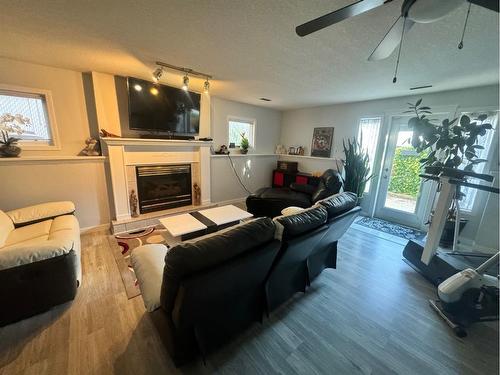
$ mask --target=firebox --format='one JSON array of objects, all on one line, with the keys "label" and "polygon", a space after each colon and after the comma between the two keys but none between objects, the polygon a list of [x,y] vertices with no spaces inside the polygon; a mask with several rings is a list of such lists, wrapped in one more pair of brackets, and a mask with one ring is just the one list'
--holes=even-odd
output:
[{"label": "firebox", "polygon": [[137,166],[136,168],[139,208],[141,213],[144,213],[161,210],[192,204],[191,173],[191,167],[188,163],[181,165]]}]

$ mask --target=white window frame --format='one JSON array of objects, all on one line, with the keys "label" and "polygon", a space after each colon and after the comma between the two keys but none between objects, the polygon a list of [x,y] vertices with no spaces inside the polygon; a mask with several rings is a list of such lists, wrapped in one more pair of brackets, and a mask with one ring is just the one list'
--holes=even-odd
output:
[{"label": "white window frame", "polygon": [[[252,141],[254,142],[251,142],[249,148],[251,149],[255,149],[256,147],[256,136],[255,138],[256,130],[256,119],[252,118],[246,118],[241,116],[229,115],[226,122],[227,126],[227,146],[229,147],[230,140],[229,139],[229,132],[230,134],[229,123],[230,121],[237,122],[243,122],[247,123],[252,124]],[[236,146],[237,149],[240,146]]]},{"label": "white window frame", "polygon": [[51,140],[49,144],[36,141],[27,141],[23,140],[19,141],[20,147],[24,150],[31,151],[31,150],[57,151],[61,149],[55,115],[52,96],[52,92],[48,90],[7,84],[0,84],[0,91],[7,91],[16,92],[22,94],[24,93],[29,94],[36,94],[44,97],[47,114],[48,125],[50,130]]},{"label": "white window frame", "polygon": [[[494,106],[463,107],[458,106],[456,110],[454,118],[457,117],[459,120],[463,113],[473,113],[494,112],[498,112],[497,128],[489,131],[494,131],[492,142],[488,151],[488,153],[484,158],[488,160],[483,164],[481,173],[488,174],[492,166],[496,162],[493,158],[495,152],[494,145],[496,139],[498,143],[498,136],[500,129],[500,111],[498,107]],[[461,212],[465,218],[476,215],[483,209],[487,199],[487,195],[477,191],[474,197],[471,209],[461,208]],[[496,146],[500,148],[500,145]]]}]

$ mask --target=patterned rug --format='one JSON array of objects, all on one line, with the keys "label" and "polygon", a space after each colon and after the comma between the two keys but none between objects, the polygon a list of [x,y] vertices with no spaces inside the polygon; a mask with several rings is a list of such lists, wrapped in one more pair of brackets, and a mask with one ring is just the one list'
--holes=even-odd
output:
[{"label": "patterned rug", "polygon": [[129,299],[137,296],[141,294],[134,271],[130,262],[130,255],[133,249],[145,244],[167,244],[162,232],[166,232],[166,228],[160,227],[153,227],[126,233],[121,233],[110,237],[109,241],[113,242],[111,247],[121,275],[125,288],[127,296]]},{"label": "patterned rug", "polygon": [[375,218],[364,217],[356,221],[356,225],[357,224],[386,233],[405,239],[409,240],[413,240],[422,241],[425,237],[427,233],[416,229],[404,226],[386,221],[381,219]]}]

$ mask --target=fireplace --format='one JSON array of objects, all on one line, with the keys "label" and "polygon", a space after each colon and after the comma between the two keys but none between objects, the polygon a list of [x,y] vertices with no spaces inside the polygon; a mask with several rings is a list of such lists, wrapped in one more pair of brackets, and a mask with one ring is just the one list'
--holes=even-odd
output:
[{"label": "fireplace", "polygon": [[141,213],[145,213],[183,206],[192,204],[191,173],[191,164],[184,164],[182,165],[137,166],[136,168],[139,208]]}]

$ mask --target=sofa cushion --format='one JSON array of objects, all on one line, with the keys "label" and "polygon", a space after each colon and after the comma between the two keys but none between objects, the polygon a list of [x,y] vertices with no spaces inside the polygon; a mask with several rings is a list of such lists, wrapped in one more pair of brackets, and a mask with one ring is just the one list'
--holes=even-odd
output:
[{"label": "sofa cushion", "polygon": [[208,269],[227,261],[274,239],[275,226],[270,218],[259,218],[226,231],[194,242],[184,242],[177,245],[168,251],[165,257],[165,265],[164,269],[161,296],[161,302],[162,308],[168,312],[172,311],[175,301],[176,296],[180,283],[183,279],[203,270]]},{"label": "sofa cushion", "polygon": [[75,207],[73,203],[69,201],[63,201],[59,202],[52,202],[35,205],[7,212],[8,215],[11,219],[16,227],[27,225],[45,220],[54,218],[62,215],[71,214],[75,211]]},{"label": "sofa cushion", "polygon": [[8,245],[0,249],[0,270],[14,267],[59,256],[74,251],[77,258],[76,268],[77,280],[81,283],[81,265],[80,258],[81,254],[80,233],[78,221],[75,216],[71,215],[59,216],[53,220],[49,220],[14,229],[8,237]]},{"label": "sofa cushion", "polygon": [[138,281],[145,307],[148,312],[151,312],[160,307],[160,298],[164,264],[164,260],[168,249],[165,245],[159,244],[148,244],[133,249],[131,256],[131,263]]},{"label": "sofa cushion", "polygon": [[4,246],[9,246],[17,244],[21,244],[26,245],[39,242],[47,240],[50,230],[52,224],[52,220],[45,220],[45,221],[15,229],[11,232],[6,241]]},{"label": "sofa cushion", "polygon": [[320,179],[317,190],[312,194],[312,203],[316,203],[316,202],[325,198],[331,195],[339,192],[342,187],[342,183],[340,175],[338,172],[331,169],[327,169],[323,174]]},{"label": "sofa cushion", "polygon": [[343,192],[329,197],[318,202],[317,203],[325,207],[328,213],[328,221],[339,215],[343,213],[348,211],[356,206],[357,202],[357,194],[350,192]]},{"label": "sofa cushion", "polygon": [[292,238],[315,229],[326,223],[327,219],[327,212],[325,208],[319,205],[316,205],[299,213],[291,215],[281,216],[274,218],[277,228],[275,238],[282,239]]},{"label": "sofa cushion", "polygon": [[0,210],[0,248],[4,246],[7,239],[11,232],[12,231],[14,230],[14,226],[12,221],[7,214]]},{"label": "sofa cushion", "polygon": [[288,207],[283,209],[281,212],[282,215],[285,216],[297,214],[304,211],[306,209],[299,207],[294,206],[290,206]]}]

